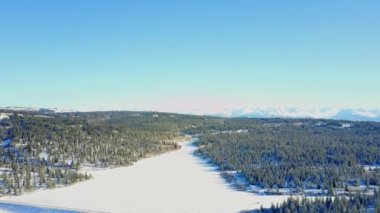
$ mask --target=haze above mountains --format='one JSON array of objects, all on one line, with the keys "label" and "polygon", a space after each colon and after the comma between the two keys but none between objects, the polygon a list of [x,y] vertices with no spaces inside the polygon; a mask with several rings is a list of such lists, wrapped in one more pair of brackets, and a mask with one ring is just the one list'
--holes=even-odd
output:
[{"label": "haze above mountains", "polygon": [[[203,113],[197,110],[191,111],[185,111],[181,112],[177,111],[172,113],[190,114],[203,115],[207,115],[225,117],[237,117],[260,118],[314,118],[342,120],[359,121],[371,121],[380,122],[380,109],[359,109],[343,108],[339,109],[325,108],[319,108],[307,109],[295,107],[293,108],[288,108],[284,107],[278,108],[265,108],[245,107],[243,108],[226,110],[222,113]],[[20,107],[1,107],[0,109],[6,110],[29,111],[35,111],[58,112],[56,113],[64,112],[68,112],[83,111],[81,110],[67,110],[56,108],[42,108]],[[127,111],[156,111],[154,110],[124,110]],[[101,111],[113,111],[111,110],[98,110]]]}]

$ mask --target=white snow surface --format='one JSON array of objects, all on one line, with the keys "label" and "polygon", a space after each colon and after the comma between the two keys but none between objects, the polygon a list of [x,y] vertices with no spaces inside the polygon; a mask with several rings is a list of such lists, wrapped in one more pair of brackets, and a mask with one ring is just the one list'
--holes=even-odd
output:
[{"label": "white snow surface", "polygon": [[273,203],[282,202],[288,196],[263,196],[247,192],[237,191],[229,186],[215,169],[193,155],[194,150],[193,141],[181,143],[181,149],[156,156],[138,161],[133,166],[108,169],[92,170],[92,179],[66,187],[47,190],[40,190],[20,196],[7,196],[0,199],[6,201],[35,205],[41,205],[54,207],[80,209],[88,211],[113,212],[156,213],[230,213],[257,208],[261,206],[268,207]]},{"label": "white snow surface", "polygon": [[13,113],[0,113],[0,120],[6,119],[10,118],[8,117],[14,114]]},{"label": "white snow surface", "polygon": [[44,151],[40,153],[39,156],[40,159],[43,159],[47,161],[49,157],[49,154],[45,151]]}]

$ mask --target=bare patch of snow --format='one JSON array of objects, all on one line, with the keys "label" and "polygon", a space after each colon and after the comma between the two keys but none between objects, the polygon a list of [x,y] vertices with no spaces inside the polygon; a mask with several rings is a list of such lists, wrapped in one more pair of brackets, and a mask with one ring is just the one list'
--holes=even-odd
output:
[{"label": "bare patch of snow", "polygon": [[380,169],[380,165],[376,164],[378,165],[363,165],[364,170],[368,171],[378,169]]},{"label": "bare patch of snow", "polygon": [[0,113],[0,120],[7,119],[9,119],[9,116],[13,115],[13,113]]},{"label": "bare patch of snow", "polygon": [[48,160],[49,154],[45,151],[44,151],[40,153],[39,156],[40,159],[44,159],[46,162]]}]

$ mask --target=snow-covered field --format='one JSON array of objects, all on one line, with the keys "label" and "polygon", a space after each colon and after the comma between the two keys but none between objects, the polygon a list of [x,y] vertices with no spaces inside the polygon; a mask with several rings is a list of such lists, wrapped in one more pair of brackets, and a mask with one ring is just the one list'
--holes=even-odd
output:
[{"label": "snow-covered field", "polygon": [[20,196],[2,197],[0,201],[14,202],[27,204],[102,212],[122,212],[145,213],[155,212],[176,213],[186,212],[191,213],[203,212],[208,213],[236,212],[249,209],[258,208],[262,205],[268,208],[272,203],[282,202],[287,196],[261,196],[246,192],[237,191],[231,188],[214,168],[209,166],[202,160],[192,155],[195,148],[191,141],[182,143],[181,149],[139,161],[132,166],[92,171],[93,179],[67,187],[48,190],[41,190]]}]

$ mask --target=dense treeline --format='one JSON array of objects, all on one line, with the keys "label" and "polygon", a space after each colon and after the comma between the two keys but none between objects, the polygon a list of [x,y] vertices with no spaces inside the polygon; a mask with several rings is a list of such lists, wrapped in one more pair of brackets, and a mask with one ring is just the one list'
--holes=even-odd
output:
[{"label": "dense treeline", "polygon": [[148,112],[87,112],[57,113],[46,111],[7,111],[8,118],[0,119],[0,139],[4,140],[0,148],[1,155],[0,166],[0,194],[18,194],[28,190],[69,184],[89,178],[89,175],[79,172],[80,166],[87,165],[102,167],[111,166],[128,165],[144,157],[179,148],[172,140],[182,133],[195,135],[199,137],[197,154],[209,159],[224,171],[237,171],[251,184],[273,189],[287,187],[301,193],[303,189],[319,189],[323,192],[335,193],[335,189],[340,188],[349,193],[364,185],[366,190],[375,188],[380,185],[380,169],[364,170],[362,165],[380,165],[380,123],[303,119],[274,119],[224,118]]},{"label": "dense treeline", "polygon": [[348,198],[346,197],[333,197],[308,199],[306,198],[300,199],[290,198],[285,202],[279,205],[272,205],[269,209],[261,208],[260,210],[246,211],[244,212],[257,213],[317,213],[321,212],[328,213],[351,213],[368,212],[380,213],[380,199],[379,192],[376,190],[374,195],[370,196],[361,194],[356,194]]},{"label": "dense treeline", "polygon": [[75,113],[60,113],[27,111],[21,112],[8,111],[8,118],[0,120],[0,140],[11,141],[9,145],[3,142],[0,148],[1,155],[0,164],[0,194],[17,194],[37,188],[50,188],[59,185],[66,185],[89,178],[89,175],[79,172],[80,166],[85,165],[104,167],[109,166],[128,165],[142,158],[152,155],[179,148],[172,140],[179,136],[181,128],[188,128],[198,125],[203,122],[204,118],[192,116],[159,113],[111,112]]},{"label": "dense treeline", "polygon": [[[264,188],[281,188],[285,187],[296,188],[300,190],[307,188],[325,189],[333,194],[332,188],[343,188],[349,185],[380,185],[380,170],[365,171],[362,165],[380,165],[380,123],[355,122],[348,124],[338,121],[302,120],[272,119],[265,120],[245,119],[240,123],[238,119],[232,119],[224,122],[224,128],[219,128],[219,132],[213,131],[201,135],[198,143],[199,147],[197,154],[209,159],[223,170],[232,170],[241,172],[250,184],[258,185]],[[226,131],[239,128],[245,128],[246,132]]]}]

